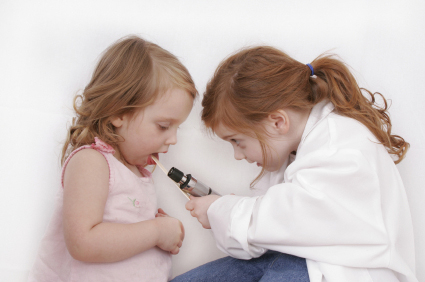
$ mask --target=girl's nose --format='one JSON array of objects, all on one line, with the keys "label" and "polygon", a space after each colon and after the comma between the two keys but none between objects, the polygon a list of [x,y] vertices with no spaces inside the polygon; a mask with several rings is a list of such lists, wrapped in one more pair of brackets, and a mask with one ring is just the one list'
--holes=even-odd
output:
[{"label": "girl's nose", "polygon": [[176,131],[172,133],[167,139],[165,143],[167,145],[175,145],[177,142],[177,131]]},{"label": "girl's nose", "polygon": [[245,159],[245,155],[237,148],[234,148],[234,158],[237,160],[241,160]]}]

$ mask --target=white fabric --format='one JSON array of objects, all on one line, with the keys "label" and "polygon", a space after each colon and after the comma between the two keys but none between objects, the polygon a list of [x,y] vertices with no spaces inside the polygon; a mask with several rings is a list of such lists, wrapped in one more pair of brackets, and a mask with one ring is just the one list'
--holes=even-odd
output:
[{"label": "white fabric", "polygon": [[269,249],[306,258],[311,282],[339,282],[370,281],[377,282],[404,281],[415,282],[413,231],[409,207],[402,182],[395,164],[383,145],[379,145],[373,134],[358,121],[336,114],[332,103],[324,101],[315,106],[311,112],[294,161],[287,166],[276,172],[266,174],[253,191],[258,196],[246,197],[227,195],[222,197],[211,205],[208,211],[208,216],[218,247],[230,256],[242,259],[249,259],[260,256]]}]

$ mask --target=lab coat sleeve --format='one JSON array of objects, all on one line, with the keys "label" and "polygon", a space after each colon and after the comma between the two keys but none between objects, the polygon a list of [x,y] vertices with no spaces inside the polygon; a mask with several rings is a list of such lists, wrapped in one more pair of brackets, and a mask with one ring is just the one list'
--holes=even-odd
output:
[{"label": "lab coat sleeve", "polygon": [[310,259],[340,265],[348,265],[362,267],[385,266],[389,262],[388,239],[382,217],[380,198],[380,186],[379,179],[375,171],[360,151],[351,149],[330,149],[314,151],[302,157],[289,166],[285,173],[285,182],[270,187],[264,196],[251,198],[247,197],[225,196],[214,203],[208,211],[211,227],[219,248],[234,257],[246,259],[258,256],[270,249]]},{"label": "lab coat sleeve", "polygon": [[[247,242],[247,236],[246,231],[248,230],[250,223],[251,215],[246,213],[252,211],[256,202],[260,197],[244,197],[232,195],[227,195],[220,198],[213,203],[208,210],[208,216],[212,231],[216,240],[217,245],[220,250],[229,255],[241,259],[250,259],[254,257],[257,257],[264,253],[267,249],[250,246]],[[239,230],[244,230],[245,232],[239,232]]]}]

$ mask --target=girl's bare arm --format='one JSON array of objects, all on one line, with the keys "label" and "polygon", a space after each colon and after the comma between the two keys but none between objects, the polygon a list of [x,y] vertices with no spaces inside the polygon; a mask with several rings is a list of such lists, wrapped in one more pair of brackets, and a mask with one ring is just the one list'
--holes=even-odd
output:
[{"label": "girl's bare arm", "polygon": [[99,152],[89,149],[84,149],[72,157],[65,170],[64,185],[63,220],[65,241],[69,252],[77,260],[88,262],[111,262],[123,260],[156,246],[175,254],[179,252],[184,236],[184,230],[180,221],[171,217],[158,217],[154,219],[130,224],[125,224],[102,222],[105,205],[109,190],[109,170],[106,160]]}]

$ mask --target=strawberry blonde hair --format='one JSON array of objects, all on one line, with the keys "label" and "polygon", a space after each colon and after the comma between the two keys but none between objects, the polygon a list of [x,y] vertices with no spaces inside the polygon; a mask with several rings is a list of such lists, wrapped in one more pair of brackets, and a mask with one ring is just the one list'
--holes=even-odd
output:
[{"label": "strawberry blonde hair", "polygon": [[97,65],[90,81],[81,95],[76,95],[73,105],[77,115],[73,120],[68,132],[67,138],[63,147],[61,161],[62,165],[71,151],[81,146],[93,143],[96,136],[115,148],[122,138],[115,133],[115,129],[110,120],[112,116],[132,115],[136,112],[154,103],[154,101],[168,90],[174,88],[183,89],[194,98],[197,96],[197,91],[189,72],[175,56],[155,44],[136,36],[129,36],[119,40],[106,49]]},{"label": "strawberry blonde hair", "polygon": [[[344,63],[330,55],[321,55],[311,63],[316,77],[312,77],[310,68],[306,65],[295,60],[280,50],[266,46],[261,46],[241,50],[220,63],[212,78],[207,85],[202,104],[203,108],[202,119],[208,129],[213,133],[220,124],[234,131],[253,136],[260,141],[263,154],[263,163],[267,164],[267,133],[261,125],[262,121],[271,113],[280,109],[287,108],[300,111],[309,110],[315,105],[325,99],[329,99],[334,105],[337,113],[357,120],[366,126],[386,148],[389,153],[397,156],[395,163],[399,163],[405,156],[409,145],[401,136],[391,134],[391,121],[387,111],[388,107],[386,99],[379,93],[374,93],[359,87],[354,77]],[[383,107],[378,106],[375,100],[376,95],[380,96],[383,101]],[[259,176],[255,179],[254,184],[264,173],[264,167]]]}]

